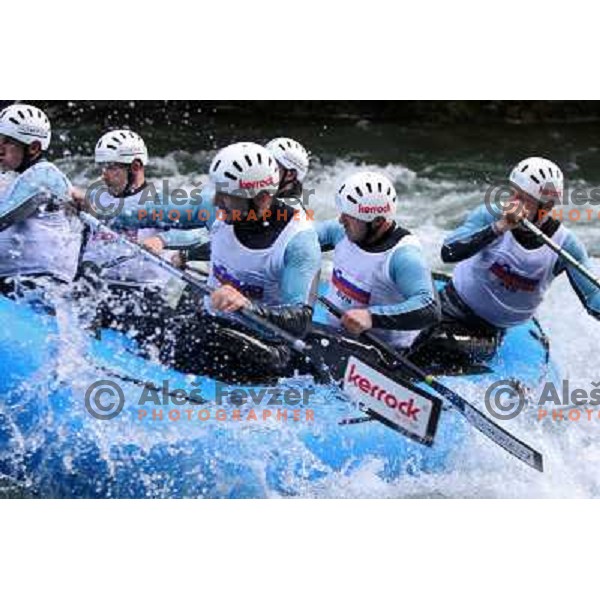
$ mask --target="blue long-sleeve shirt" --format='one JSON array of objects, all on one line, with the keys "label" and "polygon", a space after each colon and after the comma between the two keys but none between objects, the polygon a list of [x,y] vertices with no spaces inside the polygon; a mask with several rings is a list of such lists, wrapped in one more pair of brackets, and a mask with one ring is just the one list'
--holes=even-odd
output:
[{"label": "blue long-sleeve shirt", "polygon": [[[447,236],[444,242],[441,253],[443,261],[448,263],[459,262],[473,256],[498,238],[499,234],[493,224],[498,220],[484,204],[471,212],[464,223]],[[573,266],[559,256],[553,271],[554,277],[566,272],[572,286],[588,313],[600,320],[600,289],[591,282]],[[576,260],[589,270],[593,269],[590,259],[584,246],[572,231],[567,231],[567,235],[562,247],[567,252]]]},{"label": "blue long-sleeve shirt", "polygon": [[[372,316],[374,327],[382,329],[411,330],[419,329],[433,324],[439,320],[439,303],[435,292],[430,269],[420,248],[414,246],[406,245],[396,249],[391,257],[389,265],[389,277],[405,300],[396,304],[368,306],[368,309]],[[334,248],[345,236],[344,228],[339,222],[333,220],[316,223],[316,227],[322,250]]]},{"label": "blue long-sleeve shirt", "polygon": [[[211,187],[207,187],[201,202],[191,200],[184,204],[175,204],[169,200],[140,211],[129,212],[124,211],[115,218],[121,227],[166,227],[159,235],[167,248],[185,248],[198,242],[198,229],[204,227],[211,229],[217,220],[218,212],[212,201]],[[317,235],[314,230],[310,229],[298,233],[289,242],[285,250],[281,283],[281,304],[286,305],[305,305],[313,303],[320,263],[320,249]]]},{"label": "blue long-sleeve shirt", "polygon": [[135,229],[152,228],[165,229],[158,235],[169,249],[182,249],[198,243],[202,238],[199,234],[198,229],[206,228],[210,230],[217,218],[217,209],[212,201],[213,195],[210,186],[206,186],[202,189],[201,198],[188,198],[185,202],[179,201],[175,202],[169,198],[165,198],[157,193],[154,201],[143,203],[133,207],[125,206],[112,220],[113,226],[122,229]]}]

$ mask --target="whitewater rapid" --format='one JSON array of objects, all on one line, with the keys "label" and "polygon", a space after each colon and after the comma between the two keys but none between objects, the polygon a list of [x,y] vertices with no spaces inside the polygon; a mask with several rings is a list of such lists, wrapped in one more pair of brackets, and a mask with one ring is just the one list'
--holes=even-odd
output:
[{"label": "whitewater rapid", "polygon": [[[540,474],[521,464],[474,431],[460,450],[457,462],[449,472],[403,479],[397,483],[379,479],[377,462],[367,464],[349,476],[332,475],[314,484],[306,484],[302,495],[313,497],[501,497],[587,498],[600,496],[600,420],[572,422],[538,421],[532,411],[507,424],[507,428],[544,454],[546,473]],[[400,164],[377,164],[343,160],[322,164],[317,158],[314,162],[305,187],[315,192],[310,197],[309,205],[318,220],[335,218],[334,192],[345,177],[360,168],[373,168],[383,171],[395,182],[399,196],[397,220],[404,226],[416,233],[422,242],[432,268],[449,272],[441,262],[439,252],[444,236],[463,219],[470,210],[482,202],[486,187],[484,182],[473,179],[430,177],[427,168],[418,173]],[[540,320],[550,338],[552,358],[572,385],[591,391],[592,381],[600,381],[600,356],[597,352],[600,324],[586,313],[565,276],[561,276],[553,285],[539,313]],[[171,186],[190,190],[198,184],[213,154],[209,152],[188,153],[176,152],[152,161],[150,179],[159,185],[161,178],[168,178]],[[83,185],[95,171],[89,160],[71,160],[65,165],[76,184]],[[574,230],[590,248],[598,247],[598,227],[589,223],[573,223]],[[469,399],[483,408],[483,389]],[[325,258],[323,276],[328,275],[330,260]],[[596,271],[600,273],[600,261],[594,260]]]}]

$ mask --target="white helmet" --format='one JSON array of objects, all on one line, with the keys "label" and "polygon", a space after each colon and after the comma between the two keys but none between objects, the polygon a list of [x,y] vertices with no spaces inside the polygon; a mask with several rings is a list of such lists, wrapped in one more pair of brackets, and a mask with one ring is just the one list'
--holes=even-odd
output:
[{"label": "white helmet", "polygon": [[114,130],[103,135],[98,142],[95,149],[95,163],[109,163],[132,164],[135,160],[139,160],[145,166],[148,162],[148,152],[145,144],[142,138],[135,132],[128,130]]},{"label": "white helmet", "polygon": [[559,167],[554,163],[544,158],[536,157],[531,157],[520,162],[511,172],[509,178],[510,182],[524,192],[539,201],[544,202],[552,200],[560,202],[562,201],[564,190],[564,184],[563,175]]},{"label": "white helmet", "polygon": [[340,212],[365,222],[370,222],[379,217],[391,218],[395,214],[397,196],[392,182],[384,175],[374,172],[359,172],[346,179],[336,195],[336,203]]},{"label": "white helmet", "polygon": [[226,147],[220,150],[212,162],[209,172],[210,181],[214,186],[216,191],[230,195],[246,198],[253,198],[263,191],[272,195],[277,192],[279,183],[279,173],[276,161],[270,152],[260,145],[250,142],[239,142]]},{"label": "white helmet", "polygon": [[35,141],[40,141],[42,150],[47,150],[50,144],[51,136],[51,127],[49,119],[43,111],[33,106],[24,104],[14,104],[7,107],[0,112],[0,134],[17,140],[27,145]]},{"label": "white helmet", "polygon": [[305,148],[299,143],[293,139],[280,137],[272,140],[265,146],[272,154],[277,161],[286,169],[294,169],[297,173],[297,178],[301,183],[306,176],[309,165],[309,155]]}]

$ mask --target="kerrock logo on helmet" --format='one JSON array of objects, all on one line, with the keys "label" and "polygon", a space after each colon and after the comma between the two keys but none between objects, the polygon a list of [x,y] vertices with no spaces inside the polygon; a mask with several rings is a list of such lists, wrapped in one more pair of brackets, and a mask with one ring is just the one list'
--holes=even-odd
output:
[{"label": "kerrock logo on helmet", "polygon": [[35,125],[32,125],[24,123],[19,125],[19,133],[26,135],[30,135],[37,136],[44,138],[48,137],[48,132],[42,128]]},{"label": "kerrock logo on helmet", "polygon": [[391,212],[392,207],[388,204],[384,206],[365,206],[363,205],[359,206],[359,213],[368,214],[382,214]]},{"label": "kerrock logo on helmet", "polygon": [[261,180],[251,181],[247,181],[239,180],[240,189],[261,189],[268,186],[272,186],[277,185],[272,177]]}]

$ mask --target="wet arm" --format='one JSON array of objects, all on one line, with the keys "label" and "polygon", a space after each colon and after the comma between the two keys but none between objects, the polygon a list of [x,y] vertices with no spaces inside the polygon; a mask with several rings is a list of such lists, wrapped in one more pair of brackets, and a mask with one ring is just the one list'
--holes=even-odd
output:
[{"label": "wet arm", "polygon": [[433,325],[440,320],[440,307],[429,267],[420,248],[416,246],[405,246],[396,250],[390,262],[390,276],[400,294],[406,299],[402,302],[391,305],[369,307],[373,322],[373,327],[385,329],[404,330],[416,330]]},{"label": "wet arm", "polygon": [[470,214],[465,223],[452,232],[444,241],[441,252],[441,257],[444,263],[454,263],[467,259],[476,254],[489,244],[497,239],[499,234],[495,228],[494,223],[497,219],[488,209],[486,206],[481,206]]}]

